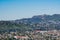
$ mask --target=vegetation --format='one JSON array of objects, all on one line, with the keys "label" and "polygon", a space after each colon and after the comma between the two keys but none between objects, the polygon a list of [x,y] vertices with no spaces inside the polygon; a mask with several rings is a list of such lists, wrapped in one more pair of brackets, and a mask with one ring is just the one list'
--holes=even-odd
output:
[{"label": "vegetation", "polygon": [[3,32],[8,31],[6,32],[15,31],[20,31],[24,32],[25,31],[29,31],[37,29],[42,30],[52,30],[57,29],[55,30],[60,30],[60,14],[56,14],[52,15],[42,15],[34,16],[31,18],[26,18],[17,20],[9,21],[0,21],[0,33]]}]

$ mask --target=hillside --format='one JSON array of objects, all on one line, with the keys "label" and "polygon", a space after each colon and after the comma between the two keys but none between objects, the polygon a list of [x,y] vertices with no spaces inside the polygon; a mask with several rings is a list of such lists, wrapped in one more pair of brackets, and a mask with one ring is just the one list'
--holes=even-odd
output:
[{"label": "hillside", "polygon": [[27,27],[29,26],[24,24],[19,24],[9,21],[0,21],[0,32],[6,32],[15,31],[13,32],[19,31],[23,31],[32,30],[32,28],[31,27]]},{"label": "hillside", "polygon": [[10,21],[0,21],[0,31],[5,31],[3,32],[8,31],[8,32],[11,31],[25,31],[30,30],[28,31],[33,30],[37,30],[35,29],[44,30],[52,30],[57,29],[55,30],[60,30],[60,14],[56,14],[52,15],[40,15],[34,16],[31,18],[27,18],[21,19]]}]

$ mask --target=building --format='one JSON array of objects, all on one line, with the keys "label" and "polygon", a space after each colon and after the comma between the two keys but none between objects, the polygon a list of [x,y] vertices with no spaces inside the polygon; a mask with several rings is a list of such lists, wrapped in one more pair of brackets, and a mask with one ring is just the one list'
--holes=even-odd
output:
[{"label": "building", "polygon": [[22,40],[28,40],[30,38],[27,36],[14,36],[14,38]]}]

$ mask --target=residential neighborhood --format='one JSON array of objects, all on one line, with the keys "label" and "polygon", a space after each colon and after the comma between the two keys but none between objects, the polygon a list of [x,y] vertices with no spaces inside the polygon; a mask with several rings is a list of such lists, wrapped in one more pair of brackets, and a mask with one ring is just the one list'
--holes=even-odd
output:
[{"label": "residential neighborhood", "polygon": [[0,34],[0,40],[60,40],[60,30],[54,30],[46,31],[37,30],[33,31],[28,32],[30,31],[28,31],[23,33],[19,32],[12,32],[8,33]]}]

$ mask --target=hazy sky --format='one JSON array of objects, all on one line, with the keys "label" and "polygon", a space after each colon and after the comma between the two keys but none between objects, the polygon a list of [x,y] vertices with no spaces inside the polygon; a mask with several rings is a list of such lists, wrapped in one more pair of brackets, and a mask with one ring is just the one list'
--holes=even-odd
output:
[{"label": "hazy sky", "polygon": [[60,14],[60,0],[0,0],[0,20],[11,20],[24,18],[28,18],[33,16],[36,15],[49,14],[49,15],[54,14]]}]

